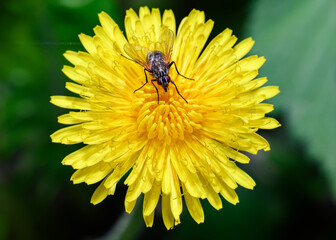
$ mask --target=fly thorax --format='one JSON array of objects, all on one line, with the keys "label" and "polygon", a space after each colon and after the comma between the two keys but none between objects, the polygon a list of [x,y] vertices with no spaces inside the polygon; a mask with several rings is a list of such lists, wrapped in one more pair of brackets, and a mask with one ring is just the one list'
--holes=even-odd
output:
[{"label": "fly thorax", "polygon": [[147,62],[150,67],[151,71],[152,74],[154,78],[159,78],[165,76],[167,76],[169,72],[169,68],[167,64],[165,62],[163,53],[159,51],[158,51],[149,52],[149,53],[147,57]]},{"label": "fly thorax", "polygon": [[148,53],[147,58],[147,62],[151,63],[151,62],[155,61],[159,61],[164,59],[164,56],[162,52],[158,51],[152,51]]}]

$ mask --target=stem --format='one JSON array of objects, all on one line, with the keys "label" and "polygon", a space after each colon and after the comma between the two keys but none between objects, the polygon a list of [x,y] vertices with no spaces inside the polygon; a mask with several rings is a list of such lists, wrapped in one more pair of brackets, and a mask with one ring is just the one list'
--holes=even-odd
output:
[{"label": "stem", "polygon": [[144,228],[144,224],[142,218],[142,198],[140,197],[140,201],[138,201],[131,214],[125,213],[127,212],[122,213],[118,220],[104,236],[96,239],[97,240],[129,240],[136,239],[139,234]]}]

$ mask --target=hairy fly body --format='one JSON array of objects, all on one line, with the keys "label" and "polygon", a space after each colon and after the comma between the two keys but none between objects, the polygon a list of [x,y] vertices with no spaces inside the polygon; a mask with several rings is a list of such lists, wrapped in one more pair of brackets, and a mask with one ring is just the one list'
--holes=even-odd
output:
[{"label": "hairy fly body", "polygon": [[157,49],[151,51],[144,47],[135,44],[131,44],[127,43],[124,47],[124,51],[130,56],[131,60],[139,64],[144,67],[144,71],[146,79],[146,82],[139,88],[134,91],[134,93],[144,87],[148,82],[146,71],[150,73],[154,79],[150,81],[155,88],[157,93],[159,104],[159,93],[157,88],[154,83],[155,81],[167,92],[168,87],[170,82],[175,86],[177,92],[183,100],[184,99],[188,104],[188,102],[180,93],[175,83],[171,79],[169,75],[169,69],[174,63],[177,74],[187,79],[192,80],[194,79],[188,78],[180,74],[174,61],[171,61],[171,56],[174,39],[174,35],[172,31],[167,28],[163,34],[162,34],[158,43],[154,44]]}]

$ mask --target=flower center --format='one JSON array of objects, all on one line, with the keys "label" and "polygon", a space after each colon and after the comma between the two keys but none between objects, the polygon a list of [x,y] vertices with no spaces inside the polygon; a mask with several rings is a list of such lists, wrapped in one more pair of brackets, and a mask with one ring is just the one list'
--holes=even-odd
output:
[{"label": "flower center", "polygon": [[186,104],[183,99],[175,99],[180,96],[171,97],[166,101],[161,101],[161,95],[160,97],[160,104],[156,101],[149,101],[142,105],[138,113],[137,118],[137,127],[139,132],[146,132],[149,139],[157,138],[160,140],[165,140],[169,143],[173,139],[178,139],[183,140],[186,134],[192,133],[196,129],[200,129],[201,127],[200,123],[203,115],[197,112],[197,105],[192,103]]}]

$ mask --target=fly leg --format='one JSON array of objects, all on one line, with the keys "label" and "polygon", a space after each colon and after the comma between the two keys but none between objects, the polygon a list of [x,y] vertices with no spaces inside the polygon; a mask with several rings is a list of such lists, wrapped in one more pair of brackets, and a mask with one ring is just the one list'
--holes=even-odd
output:
[{"label": "fly leg", "polygon": [[154,80],[151,80],[152,85],[155,87],[157,93],[158,99],[158,105],[159,103],[159,93],[157,88],[153,82],[158,80],[156,79],[152,79]]},{"label": "fly leg", "polygon": [[[196,80],[194,79],[193,79],[186,77],[181,74],[180,74],[178,70],[175,62],[173,60],[169,65],[169,69],[174,63],[175,67],[176,71],[177,71],[178,75],[182,76],[182,77],[187,79],[190,80]],[[174,83],[175,87],[176,87],[176,86]],[[181,97],[183,98],[182,95]]]},{"label": "fly leg", "polygon": [[133,94],[134,93],[142,88],[148,83],[148,79],[147,76],[146,71],[151,72],[149,71],[145,68],[144,67],[144,72],[146,79],[146,83],[144,84],[139,88],[135,90],[134,90]]},{"label": "fly leg", "polygon": [[172,80],[170,81],[175,87],[177,92],[180,96],[180,97],[184,99],[187,104],[188,102],[180,93],[177,87],[173,81]]}]

